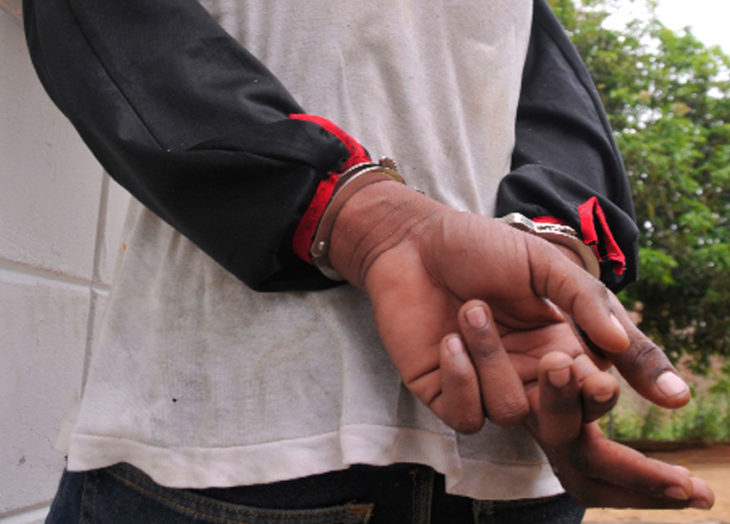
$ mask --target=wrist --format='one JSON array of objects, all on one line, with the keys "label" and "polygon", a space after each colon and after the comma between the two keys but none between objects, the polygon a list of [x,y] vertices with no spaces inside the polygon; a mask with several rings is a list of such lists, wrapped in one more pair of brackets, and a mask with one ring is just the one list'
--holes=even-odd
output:
[{"label": "wrist", "polygon": [[600,279],[600,266],[593,250],[581,239],[576,231],[571,227],[561,223],[532,220],[519,213],[511,213],[498,219],[512,227],[543,239],[558,247],[561,252],[596,278]]},{"label": "wrist", "polygon": [[330,261],[330,245],[332,230],[342,208],[354,195],[369,185],[379,182],[392,180],[401,184],[405,183],[397,170],[394,162],[387,158],[383,158],[377,163],[367,162],[354,165],[336,178],[336,182],[329,200],[320,216],[308,254],[311,255],[311,261],[324,275],[333,280],[344,280],[344,277],[335,270]]},{"label": "wrist", "polygon": [[392,181],[381,181],[369,185],[361,189],[348,200],[338,214],[332,229],[329,256],[332,267],[347,280],[358,287],[364,287],[366,278],[371,266],[382,254],[405,241],[417,239],[419,231],[431,216],[439,212],[444,206],[406,186]]}]

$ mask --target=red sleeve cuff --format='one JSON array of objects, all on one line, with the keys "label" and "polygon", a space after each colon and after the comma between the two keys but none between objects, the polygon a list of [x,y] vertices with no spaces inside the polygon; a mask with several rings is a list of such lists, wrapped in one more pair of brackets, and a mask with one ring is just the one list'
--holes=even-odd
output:
[{"label": "red sleeve cuff", "polygon": [[[578,207],[582,238],[584,243],[591,247],[599,261],[609,260],[613,262],[614,271],[620,276],[626,268],[626,262],[624,254],[618,245],[608,225],[605,215],[596,197],[592,197]],[[531,219],[533,222],[567,225],[565,221],[549,216],[540,216]]]},{"label": "red sleeve cuff", "polygon": [[579,216],[583,241],[592,247],[599,261],[609,260],[613,262],[613,268],[616,274],[621,275],[626,268],[626,261],[625,256],[616,241],[610,229],[604,213],[598,201],[597,197],[593,196],[578,207]]},{"label": "red sleeve cuff", "polygon": [[320,220],[323,213],[332,196],[338,177],[346,170],[355,165],[372,161],[364,147],[348,134],[329,120],[314,115],[302,114],[290,114],[291,119],[310,121],[319,125],[339,139],[347,148],[350,155],[337,172],[331,172],[328,177],[320,182],[313,198],[296,228],[292,243],[295,254],[311,265],[310,247]]}]

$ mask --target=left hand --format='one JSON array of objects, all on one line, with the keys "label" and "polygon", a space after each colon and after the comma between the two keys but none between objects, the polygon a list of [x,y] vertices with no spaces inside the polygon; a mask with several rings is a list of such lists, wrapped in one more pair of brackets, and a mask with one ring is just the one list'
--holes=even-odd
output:
[{"label": "left hand", "polygon": [[[494,323],[487,304],[478,300],[469,301],[461,307],[459,314],[459,335],[455,333],[444,338],[453,346],[457,345],[454,337],[467,346],[475,371],[470,372],[463,364],[462,376],[471,378],[478,387],[486,413],[496,424],[505,425],[499,416],[493,418],[492,413],[503,413],[506,399],[520,398],[521,392],[514,393],[517,384],[529,384],[537,380],[539,360],[552,351],[561,351],[574,359],[582,377],[590,377],[597,389],[582,391],[582,421],[586,423],[598,419],[612,408],[618,399],[618,387],[613,379],[597,373],[614,365],[632,387],[650,401],[665,408],[676,409],[686,404],[690,398],[690,391],[661,349],[636,327],[615,295],[609,292],[612,311],[629,336],[629,347],[622,352],[601,352],[581,331],[568,315],[563,313],[563,321],[531,329],[516,329]],[[469,314],[480,309],[485,311],[489,320],[479,329],[469,322]],[[513,369],[505,365],[507,355]],[[459,422],[455,420],[450,423],[453,428]],[[583,387],[583,378],[578,383]]]},{"label": "left hand", "polygon": [[[493,376],[499,374],[503,368],[499,366],[489,366],[489,355],[501,352],[508,355],[515,371],[524,383],[531,411],[527,419],[527,427],[545,453],[561,483],[568,493],[584,506],[666,508],[710,508],[714,501],[714,496],[709,486],[684,468],[669,465],[647,457],[636,451],[605,438],[595,419],[610,409],[618,397],[618,387],[614,377],[600,370],[584,351],[582,343],[567,322],[527,331],[506,331],[501,339],[493,322],[478,330],[467,322],[466,313],[487,305],[477,301],[470,301],[462,307],[459,317],[461,333],[476,368],[482,364],[487,368],[480,377],[490,370]],[[492,402],[499,402],[500,394],[498,382],[478,384],[488,413]],[[450,337],[461,340],[457,334]]]},{"label": "left hand", "polygon": [[562,485],[570,495],[585,507],[693,508],[708,509],[714,504],[714,494],[706,482],[692,475],[686,468],[671,465],[647,457],[637,451],[605,438],[596,421],[585,425],[581,419],[581,398],[586,392],[586,383],[606,373],[599,372],[587,377],[573,359],[564,353],[553,352],[540,359],[537,383],[528,388],[531,411],[527,426],[545,453]]},{"label": "left hand", "polygon": [[[596,373],[610,366],[610,362],[594,357],[590,357],[584,344],[576,335],[571,324],[567,321],[527,330],[517,330],[495,323],[488,305],[480,300],[470,300],[460,308],[458,316],[459,332],[448,335],[442,342],[442,362],[448,362],[449,345],[459,348],[467,347],[469,356],[461,372],[463,387],[470,387],[481,397],[486,414],[496,424],[505,425],[499,415],[505,411],[505,404],[516,397],[524,396],[524,388],[537,382],[539,361],[547,354],[556,351],[563,352],[575,361],[575,365],[580,372],[581,386],[586,388],[582,396],[582,421],[588,422],[599,418],[614,406],[618,398],[618,386],[613,376]],[[448,393],[459,390],[454,385],[457,373],[442,365],[444,379],[453,381],[442,385],[445,400],[453,402],[456,408],[458,400]],[[444,410],[446,414],[459,413],[459,410],[450,408]],[[584,385],[583,377],[589,377]]]}]

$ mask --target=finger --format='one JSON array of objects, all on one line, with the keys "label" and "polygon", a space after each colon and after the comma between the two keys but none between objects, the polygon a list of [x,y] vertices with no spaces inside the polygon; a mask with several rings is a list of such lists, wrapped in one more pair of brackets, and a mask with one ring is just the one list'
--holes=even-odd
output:
[{"label": "finger", "polygon": [[601,349],[611,352],[623,351],[629,346],[629,339],[623,327],[613,315],[608,300],[608,291],[603,284],[584,271],[580,270],[554,247],[538,238],[525,236],[525,240],[528,253],[536,253],[529,258],[533,287],[537,294],[548,299],[572,316],[593,342]]},{"label": "finger", "polygon": [[575,357],[572,365],[575,377],[580,385],[582,405],[583,423],[591,422],[599,418],[611,409],[618,400],[619,388],[617,380],[611,375],[600,370],[589,356],[584,353]]},{"label": "finger", "polygon": [[714,493],[708,483],[701,479],[693,476],[691,478],[693,485],[693,492],[690,501],[689,507],[706,510],[710,509],[714,505],[715,499]]},{"label": "finger", "polygon": [[573,334],[569,325],[565,323],[560,323],[525,331],[512,330],[512,331],[499,330],[502,343],[514,367],[523,383],[537,381],[538,373],[538,364],[541,357],[552,351],[560,351],[574,357],[584,352],[583,345]]},{"label": "finger", "polygon": [[572,364],[574,375],[579,384],[582,384],[588,377],[601,372],[592,360],[586,354],[580,354],[573,359]]},{"label": "finger", "polygon": [[611,361],[604,357],[602,353],[598,353],[594,351],[589,347],[585,345],[584,350],[585,354],[589,356],[596,366],[602,371],[607,371],[613,366]]},{"label": "finger", "polygon": [[561,482],[568,492],[586,506],[638,507],[651,508],[695,507],[708,508],[714,503],[714,495],[710,487],[702,480],[691,476],[688,470],[651,459],[632,449],[606,439],[597,424],[593,423],[584,426],[580,439],[563,448],[552,448],[543,446]]},{"label": "finger", "polygon": [[596,422],[585,425],[579,443],[571,449],[573,463],[578,464],[581,472],[589,478],[600,479],[614,485],[659,498],[670,498],[687,501],[693,494],[694,486],[687,472],[655,459],[650,458],[631,448],[605,438]]},{"label": "finger", "polygon": [[477,376],[471,360],[460,338],[456,333],[445,336],[440,345],[440,365],[442,384],[441,394],[430,404],[433,411],[449,426],[462,433],[475,433],[484,425],[484,417]]},{"label": "finger", "polygon": [[596,420],[605,414],[613,408],[617,402],[619,397],[619,388],[617,380],[611,375],[607,373],[599,371],[588,376],[581,382],[581,393],[583,408],[583,422],[586,423]]},{"label": "finger", "polygon": [[612,362],[605,357],[605,353],[592,342],[584,331],[578,326],[573,318],[569,316],[566,316],[566,321],[572,330],[581,347],[583,353],[587,354],[600,370],[605,371],[612,367]]},{"label": "finger", "polygon": [[498,425],[509,426],[523,422],[529,411],[529,407],[522,382],[511,362],[503,346],[489,307],[483,301],[471,300],[464,304],[459,311],[459,326],[477,375],[483,403],[489,418]]},{"label": "finger", "polygon": [[579,477],[570,488],[565,488],[581,506],[588,507],[636,508],[645,509],[680,509],[690,507],[697,507],[701,509],[709,509],[712,504],[703,498],[682,500],[664,496],[659,497],[617,486],[601,480],[580,478]]},{"label": "finger", "polygon": [[[684,405],[690,400],[690,391],[662,350],[647,337],[632,321],[616,297],[611,294],[610,299],[616,317],[628,333],[630,344],[625,351],[618,353],[604,353],[590,340],[579,326],[573,324],[575,331],[581,338],[587,349],[586,353],[603,369],[603,360],[613,364],[632,387],[643,396],[654,403],[663,407],[674,409]],[[596,360],[595,355],[603,355]]]},{"label": "finger", "polygon": [[626,380],[638,393],[654,403],[667,408],[677,408],[686,404],[690,399],[691,394],[688,386],[680,377],[664,352],[633,323],[616,297],[611,294],[611,301],[616,315],[628,334],[630,343],[628,349],[622,353],[606,354],[607,358],[611,361]]},{"label": "finger", "polygon": [[507,353],[511,363],[522,383],[524,384],[537,381],[537,365],[539,361],[535,356],[514,352],[507,349]]},{"label": "finger", "polygon": [[551,352],[541,359],[539,365],[538,386],[539,392],[538,407],[535,414],[537,422],[537,436],[541,442],[552,447],[566,446],[580,435],[582,414],[580,390],[573,368],[573,359],[561,352]]}]

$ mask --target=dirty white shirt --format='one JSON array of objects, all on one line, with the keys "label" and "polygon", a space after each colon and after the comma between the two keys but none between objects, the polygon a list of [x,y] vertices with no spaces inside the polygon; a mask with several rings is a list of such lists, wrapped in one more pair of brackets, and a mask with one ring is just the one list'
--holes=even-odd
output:
[{"label": "dirty white shirt", "polygon": [[[68,441],[68,469],[85,470],[125,461],[141,469],[159,483],[171,487],[234,486],[283,480],[345,468],[354,463],[381,465],[407,461],[429,465],[447,476],[447,492],[484,499],[510,499],[548,496],[562,491],[542,453],[523,429],[503,429],[490,424],[474,436],[456,435],[406,390],[380,344],[365,294],[349,286],[314,292],[257,293],[250,290],[164,222],[135,201],[130,208],[114,284],[75,426]],[[397,159],[406,180],[433,198],[459,209],[492,215],[497,184],[509,168],[514,139],[514,122],[531,21],[532,0],[482,0],[429,2],[378,0],[368,2],[204,0],[203,4],[223,26],[274,73],[308,112],[331,119],[366,146],[373,156],[388,155]]]}]

